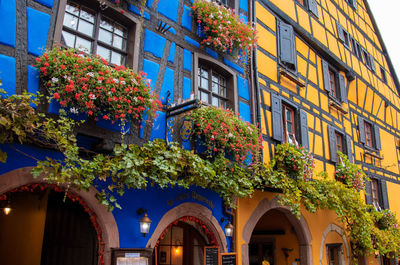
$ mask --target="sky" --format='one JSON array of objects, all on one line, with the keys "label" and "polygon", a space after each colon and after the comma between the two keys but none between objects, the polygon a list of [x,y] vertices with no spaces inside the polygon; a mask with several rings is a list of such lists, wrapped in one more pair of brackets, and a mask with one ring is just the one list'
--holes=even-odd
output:
[{"label": "sky", "polygon": [[386,47],[388,51],[389,56],[393,64],[398,78],[400,78],[400,0],[367,0],[371,9],[376,22]]}]

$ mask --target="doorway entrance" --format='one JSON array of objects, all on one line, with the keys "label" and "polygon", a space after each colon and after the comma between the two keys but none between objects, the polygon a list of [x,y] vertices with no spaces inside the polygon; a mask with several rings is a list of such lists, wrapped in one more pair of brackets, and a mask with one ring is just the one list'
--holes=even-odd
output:
[{"label": "doorway entrance", "polygon": [[70,264],[85,265],[97,265],[99,258],[99,254],[101,238],[98,234],[98,230],[94,225],[96,221],[88,208],[78,196],[70,194],[66,197],[60,189],[41,184],[35,184],[31,186],[24,186],[1,196],[11,202],[12,209],[8,216],[0,213],[0,264],[17,265],[21,264],[44,265],[65,265]]},{"label": "doorway entrance", "polygon": [[195,265],[204,265],[204,247],[206,246],[215,245],[215,240],[213,235],[201,221],[194,217],[183,217],[169,225],[160,236],[153,253],[153,264],[158,265],[184,265],[188,264]]}]

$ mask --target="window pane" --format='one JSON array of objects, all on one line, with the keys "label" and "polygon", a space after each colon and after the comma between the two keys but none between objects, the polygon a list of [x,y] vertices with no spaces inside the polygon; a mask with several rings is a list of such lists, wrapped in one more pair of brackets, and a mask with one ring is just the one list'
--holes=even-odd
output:
[{"label": "window pane", "polygon": [[208,102],[208,93],[202,92],[201,92],[201,101],[206,102]]},{"label": "window pane", "polygon": [[120,65],[123,64],[123,60],[124,58],[121,54],[116,52],[112,52],[111,63],[116,65]]},{"label": "window pane", "polygon": [[90,23],[83,20],[80,20],[79,23],[78,31],[92,37],[94,32],[94,25]]},{"label": "window pane", "polygon": [[110,60],[111,51],[108,49],[101,46],[98,46],[97,49],[97,55],[99,55],[103,58],[108,61]]},{"label": "window pane", "polygon": [[74,47],[75,39],[75,35],[72,34],[65,31],[62,31],[62,38],[61,42],[62,44],[72,48]]},{"label": "window pane", "polygon": [[107,44],[111,45],[112,43],[112,33],[102,29],[100,29],[99,32],[98,40],[99,40]]},{"label": "window pane", "polygon": [[100,27],[104,29],[106,29],[110,31],[113,31],[113,27],[111,23],[107,20],[106,20],[103,18],[102,18],[100,23]]},{"label": "window pane", "polygon": [[78,37],[77,38],[75,46],[75,48],[85,52],[90,53],[92,52],[92,47],[91,42],[85,39]]},{"label": "window pane", "polygon": [[201,76],[208,79],[208,71],[207,71],[203,69],[201,69]]},{"label": "window pane", "polygon": [[119,25],[114,25],[114,33],[120,35],[118,36],[126,37],[127,33],[126,27],[125,29],[123,26]]},{"label": "window pane", "polygon": [[81,10],[80,15],[81,18],[83,18],[88,21],[94,23],[94,19],[95,19],[93,14],[91,14],[93,13],[89,11]]},{"label": "window pane", "polygon": [[292,125],[292,123],[291,122],[287,122],[287,131],[290,135],[291,134],[293,130]]},{"label": "window pane", "polygon": [[65,13],[64,18],[64,20],[63,25],[72,29],[76,30],[77,26],[78,19],[75,17],[67,13]]},{"label": "window pane", "polygon": [[113,44],[113,46],[119,49],[124,50],[125,50],[125,40],[122,38],[116,35],[114,35]]},{"label": "window pane", "polygon": [[73,14],[77,16],[79,15],[79,9],[76,5],[72,4],[67,4],[66,7],[66,11]]},{"label": "window pane", "polygon": [[219,102],[218,98],[214,97],[212,97],[212,102],[210,103],[214,106],[218,107],[219,106]]},{"label": "window pane", "polygon": [[219,99],[219,105],[220,103],[219,107],[226,108],[226,101],[222,99]]},{"label": "window pane", "polygon": [[218,83],[219,83],[219,78],[215,75],[212,76],[212,81]]},{"label": "window pane", "polygon": [[219,94],[219,85],[218,84],[213,82],[212,85],[212,92],[215,93]]},{"label": "window pane", "polygon": [[209,88],[208,83],[208,79],[201,78],[201,87],[208,90]]},{"label": "window pane", "polygon": [[292,121],[292,114],[290,110],[286,109],[286,117],[287,121]]}]

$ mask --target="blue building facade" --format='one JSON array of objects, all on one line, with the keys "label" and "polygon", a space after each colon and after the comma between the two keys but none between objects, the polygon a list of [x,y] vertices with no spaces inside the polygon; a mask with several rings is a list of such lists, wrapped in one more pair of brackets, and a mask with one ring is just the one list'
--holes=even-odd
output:
[{"label": "blue building facade", "polygon": [[[251,89],[250,73],[243,64],[237,62],[232,56],[200,46],[202,31],[192,15],[191,7],[193,0],[102,1],[90,0],[0,0],[0,14],[3,23],[0,29],[0,76],[2,87],[8,95],[17,94],[27,91],[34,93],[44,89],[41,85],[38,71],[35,67],[35,58],[58,44],[83,50],[88,53],[99,54],[112,63],[121,64],[146,73],[151,82],[151,88],[158,96],[164,107],[153,121],[142,122],[140,128],[129,125],[125,127],[126,142],[140,144],[157,139],[174,138],[168,131],[166,108],[196,98],[214,105],[225,104],[240,114],[245,121],[254,122],[255,118],[252,103],[255,94]],[[115,209],[111,214],[102,206],[96,204],[94,187],[90,192],[77,191],[77,196],[83,199],[85,205],[93,211],[101,230],[101,238],[105,247],[92,256],[101,255],[104,264],[116,264],[116,257],[136,258],[145,257],[145,263],[125,263],[130,264],[187,264],[181,260],[172,261],[172,248],[184,247],[184,242],[175,241],[168,245],[169,251],[154,251],[167,234],[172,232],[171,224],[183,223],[183,230],[195,230],[206,239],[201,245],[218,245],[221,252],[233,252],[235,248],[232,238],[225,236],[224,228],[228,221],[235,222],[233,212],[227,210],[218,194],[210,190],[194,187],[189,189],[149,187],[145,190],[130,190],[118,200],[123,210]],[[60,158],[60,153],[35,146],[16,144],[4,144],[0,148],[8,154],[7,162],[0,164],[0,195],[18,194],[22,201],[30,200],[20,188],[46,182],[45,178],[33,179],[29,170],[36,165],[36,159],[42,160],[47,157]],[[97,141],[116,143],[121,130],[121,125],[99,119],[77,136],[81,146],[88,146]],[[25,247],[39,246],[31,264],[51,264],[44,261],[45,242],[38,236],[25,240]],[[203,74],[216,79],[216,84],[227,88],[223,98],[213,97],[213,92],[201,90]],[[232,7],[244,21],[248,21],[250,4],[247,0],[234,0],[221,3]],[[7,264],[12,260],[19,260],[14,247],[21,244],[22,237],[4,236],[0,246],[7,238],[9,246],[1,248],[12,256],[0,263]],[[11,224],[2,218],[0,230],[18,229],[18,225],[24,226],[18,211],[26,206],[23,202],[10,216],[19,219]],[[139,228],[139,221],[143,216],[139,209],[145,210],[152,221],[149,232],[144,238]],[[55,101],[38,109],[56,115],[60,107]],[[46,218],[45,213],[39,228],[29,227],[30,231],[44,229]],[[202,258],[194,258],[193,264],[204,264]],[[205,236],[210,232],[216,242]],[[15,242],[9,243],[12,237]],[[95,258],[94,264],[100,261]]]}]

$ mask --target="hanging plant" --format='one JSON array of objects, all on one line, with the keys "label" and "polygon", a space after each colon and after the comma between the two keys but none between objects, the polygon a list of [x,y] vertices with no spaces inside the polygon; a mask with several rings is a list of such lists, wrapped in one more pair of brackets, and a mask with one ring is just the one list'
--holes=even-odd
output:
[{"label": "hanging plant", "polygon": [[230,110],[208,106],[204,106],[193,111],[189,114],[188,118],[192,119],[194,124],[194,129],[192,133],[192,136],[200,138],[204,141],[203,145],[207,146],[207,150],[210,155],[221,153],[231,156],[231,158],[238,162],[243,162],[250,153],[253,161],[256,161],[258,156],[258,152],[261,148],[261,135],[258,128],[253,124],[243,121],[238,114]]},{"label": "hanging plant", "polygon": [[145,110],[151,115],[159,108],[160,103],[152,92],[149,84],[146,80],[146,74],[142,72],[136,73],[130,69],[123,66],[119,66],[115,67],[109,66],[107,61],[97,56],[90,56],[72,49],[67,49],[54,48],[35,60],[40,71],[41,82],[45,84],[49,91],[52,98],[59,102],[61,106],[69,108],[72,113],[82,112],[86,113],[90,116],[101,117],[106,120],[118,121],[139,120],[141,119]]},{"label": "hanging plant", "polygon": [[387,209],[380,211],[372,210],[371,213],[377,227],[382,230],[397,229],[399,228],[399,226],[395,213],[392,212],[388,209]]},{"label": "hanging plant", "polygon": [[354,164],[349,161],[348,157],[339,151],[338,152],[339,161],[340,161],[336,167],[335,176],[335,178],[345,184],[345,185],[358,191],[364,190],[365,186],[365,183],[367,178],[365,174],[358,166]]},{"label": "hanging plant", "polygon": [[289,143],[285,143],[277,146],[276,149],[274,159],[275,163],[275,167],[277,170],[281,170],[285,172],[288,177],[295,179],[300,179],[306,181],[312,180],[313,174],[313,170],[315,166],[313,157],[311,153],[306,149],[296,144]]},{"label": "hanging plant", "polygon": [[234,12],[233,10],[228,8],[213,1],[205,0],[195,0],[192,7],[194,18],[202,29],[205,36],[201,43],[201,45],[209,46],[219,51],[237,55],[239,60],[244,59],[252,50],[257,42],[255,29],[249,24],[244,23]]}]

